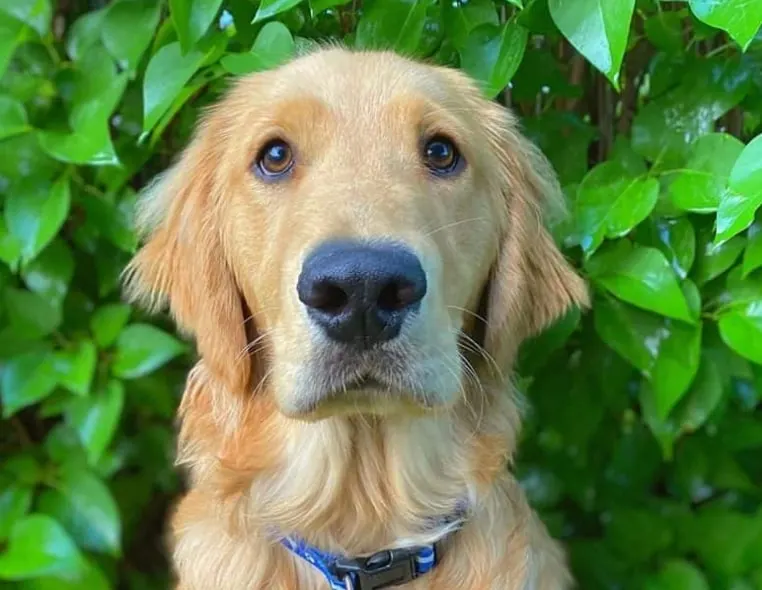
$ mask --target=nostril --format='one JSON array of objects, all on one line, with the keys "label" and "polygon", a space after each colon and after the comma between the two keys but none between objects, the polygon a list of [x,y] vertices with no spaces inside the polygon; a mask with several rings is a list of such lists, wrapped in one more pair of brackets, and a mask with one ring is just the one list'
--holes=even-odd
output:
[{"label": "nostril", "polygon": [[341,287],[336,284],[329,281],[319,281],[313,284],[308,300],[303,302],[311,308],[332,314],[338,313],[346,307],[349,301],[349,296]]},{"label": "nostril", "polygon": [[397,282],[392,282],[383,287],[380,292],[378,297],[377,304],[380,309],[386,311],[394,311],[399,310],[407,306],[405,292],[410,290],[412,287],[401,287]]},{"label": "nostril", "polygon": [[422,297],[421,289],[417,288],[415,284],[405,281],[401,281],[395,280],[384,286],[379,293],[377,304],[378,308],[384,311],[397,311],[402,310],[418,302]]}]

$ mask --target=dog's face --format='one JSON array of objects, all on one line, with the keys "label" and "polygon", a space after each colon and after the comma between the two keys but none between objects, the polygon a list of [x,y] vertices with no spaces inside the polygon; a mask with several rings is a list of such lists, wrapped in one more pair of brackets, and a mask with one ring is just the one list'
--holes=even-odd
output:
[{"label": "dog's face", "polygon": [[457,72],[415,63],[393,55],[331,49],[303,57],[277,70],[243,79],[205,120],[196,138],[174,169],[150,192],[141,218],[150,238],[131,266],[134,293],[167,299],[179,323],[195,335],[207,368],[231,390],[253,394],[264,381],[283,414],[308,419],[348,412],[430,411],[450,407],[461,394],[472,367],[463,352],[479,352],[485,364],[506,365],[520,340],[543,327],[573,303],[585,302],[585,286],[565,263],[542,226],[538,212],[558,193],[552,173],[542,156],[518,134],[509,112],[481,98],[475,87]]}]

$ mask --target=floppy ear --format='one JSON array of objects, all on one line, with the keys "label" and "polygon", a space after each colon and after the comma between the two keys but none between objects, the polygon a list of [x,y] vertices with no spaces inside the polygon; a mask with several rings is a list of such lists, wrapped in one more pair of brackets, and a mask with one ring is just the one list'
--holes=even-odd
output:
[{"label": "floppy ear", "polygon": [[513,357],[521,341],[538,333],[561,316],[573,305],[588,306],[588,291],[585,283],[563,256],[545,226],[546,216],[564,214],[564,198],[552,166],[538,148],[519,132],[514,116],[506,109],[491,102],[487,108],[487,130],[494,153],[498,158],[499,176],[497,189],[504,214],[497,257],[487,295],[485,348],[501,365]]},{"label": "floppy ear", "polygon": [[201,123],[196,136],[179,161],[144,193],[138,213],[138,227],[146,241],[125,270],[125,286],[128,299],[155,311],[168,304],[171,313],[181,330],[195,337],[198,350],[208,370],[231,391],[242,392],[248,387],[251,376],[251,365],[245,350],[247,339],[242,298],[223,252],[215,173],[219,163],[214,116]]}]

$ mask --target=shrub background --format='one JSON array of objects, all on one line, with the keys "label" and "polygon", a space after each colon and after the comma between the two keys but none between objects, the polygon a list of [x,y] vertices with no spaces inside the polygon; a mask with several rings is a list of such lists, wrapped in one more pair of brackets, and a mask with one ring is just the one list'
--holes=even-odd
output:
[{"label": "shrub background", "polygon": [[762,197],[762,0],[467,0],[167,0],[0,0],[0,481],[0,589],[165,589],[169,584],[162,534],[167,509],[182,487],[173,467],[173,417],[193,348],[177,339],[165,318],[149,318],[119,301],[118,276],[137,244],[131,221],[137,190],[172,161],[186,143],[200,111],[223,93],[231,76],[268,68],[322,39],[340,39],[356,47],[383,47],[463,69],[482,82],[484,92],[518,111],[525,127],[554,163],[569,199],[571,220],[553,227],[554,234],[594,289],[594,309],[581,316],[576,310],[522,349],[518,382],[530,401],[516,469],[552,533],[566,542],[581,589],[762,590],[762,218],[757,213]]}]

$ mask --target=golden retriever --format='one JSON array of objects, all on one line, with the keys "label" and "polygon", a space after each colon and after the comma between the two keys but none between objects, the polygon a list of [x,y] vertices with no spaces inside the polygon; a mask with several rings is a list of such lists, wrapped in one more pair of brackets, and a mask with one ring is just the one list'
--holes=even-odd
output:
[{"label": "golden retriever", "polygon": [[[470,590],[557,590],[572,584],[562,550],[549,537],[508,468],[516,443],[519,415],[509,373],[519,344],[575,305],[586,306],[587,286],[562,257],[545,227],[543,214],[560,206],[560,190],[548,161],[519,131],[511,112],[483,98],[476,84],[456,70],[420,63],[392,53],[327,47],[296,58],[274,70],[243,77],[204,118],[193,141],[174,167],[148,190],[138,217],[146,241],[127,269],[126,286],[130,298],[156,310],[166,303],[180,328],[195,338],[201,361],[191,370],[181,405],[178,462],[188,467],[190,489],[173,516],[171,542],[179,590],[329,589],[332,585],[320,569],[284,543],[285,537],[340,559],[343,587]],[[435,542],[437,564],[431,571],[377,575],[374,569],[409,568],[412,551]],[[363,571],[347,574],[347,560]]]}]

